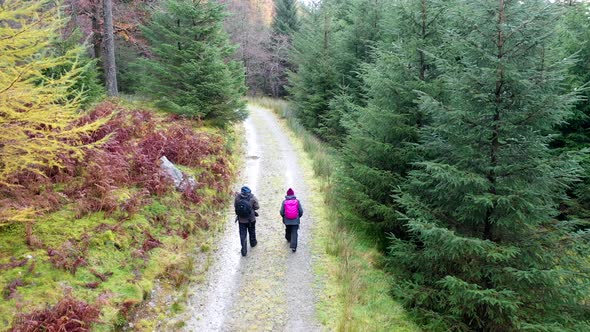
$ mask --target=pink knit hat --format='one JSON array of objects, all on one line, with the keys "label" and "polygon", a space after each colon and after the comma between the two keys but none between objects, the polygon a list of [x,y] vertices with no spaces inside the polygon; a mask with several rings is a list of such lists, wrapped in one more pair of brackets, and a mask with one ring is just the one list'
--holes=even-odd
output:
[{"label": "pink knit hat", "polygon": [[293,189],[289,188],[287,191],[287,195],[289,196],[293,196],[294,194],[294,193]]}]

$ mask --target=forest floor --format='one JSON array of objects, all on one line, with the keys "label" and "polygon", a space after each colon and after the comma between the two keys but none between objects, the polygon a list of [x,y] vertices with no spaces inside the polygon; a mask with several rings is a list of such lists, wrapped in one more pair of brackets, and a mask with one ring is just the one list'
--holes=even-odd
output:
[{"label": "forest floor", "polygon": [[[177,317],[178,321],[184,321],[186,331],[231,331],[242,330],[265,331],[314,331],[323,330],[315,313],[319,283],[314,274],[311,238],[316,221],[313,213],[311,194],[298,158],[302,151],[297,151],[291,138],[286,134],[288,130],[271,111],[251,105],[249,109],[250,116],[245,122],[245,155],[243,169],[235,184],[236,191],[244,184],[250,187],[259,200],[260,208],[256,226],[258,245],[254,248],[249,248],[247,257],[241,257],[238,230],[233,212],[228,210],[225,230],[219,239],[213,253],[214,258],[207,276],[203,282],[189,286],[188,304],[184,313]],[[289,186],[293,188],[305,211],[299,233],[298,251],[293,254],[284,238],[284,228],[279,213],[280,205]]]}]

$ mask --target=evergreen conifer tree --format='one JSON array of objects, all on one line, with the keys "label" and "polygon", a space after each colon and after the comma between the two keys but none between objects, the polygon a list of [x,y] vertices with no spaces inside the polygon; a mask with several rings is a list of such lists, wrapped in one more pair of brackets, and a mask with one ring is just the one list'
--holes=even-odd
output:
[{"label": "evergreen conifer tree", "polygon": [[[565,6],[566,12],[562,17],[559,36],[556,47],[560,48],[564,54],[576,54],[576,63],[570,69],[570,77],[569,82],[572,88],[579,88],[585,84],[590,84],[590,4],[583,2],[573,2],[569,6]],[[560,151],[577,151],[590,147],[590,87],[581,91],[585,97],[577,102],[573,115],[566,120],[560,127],[561,134],[552,142],[552,146]],[[581,161],[587,176],[569,192],[574,199],[569,203],[564,215],[585,219],[586,223],[585,228],[590,228],[590,156],[588,155]]]},{"label": "evergreen conifer tree", "polygon": [[345,7],[345,16],[340,19],[342,27],[335,35],[335,41],[338,51],[335,55],[338,73],[342,73],[338,83],[345,86],[353,86],[355,90],[360,90],[361,80],[359,73],[360,64],[371,62],[371,57],[372,49],[380,40],[383,28],[382,21],[385,12],[391,11],[392,3],[382,0],[351,0],[349,4]]},{"label": "evergreen conifer tree", "polygon": [[275,12],[272,23],[272,29],[275,34],[284,35],[291,35],[298,30],[299,26],[299,21],[297,11],[297,0],[275,0]]},{"label": "evergreen conifer tree", "polygon": [[[324,140],[338,146],[347,134],[347,130],[343,123],[356,107],[365,103],[362,79],[359,74],[363,63],[372,62],[372,49],[380,40],[383,27],[381,23],[384,7],[391,3],[381,0],[327,0],[320,3],[317,7],[312,9],[311,16],[303,26],[303,31],[295,35],[295,50],[291,56],[296,68],[290,82],[291,86],[292,101],[302,117],[304,124]],[[322,55],[308,49],[318,50],[323,48]]]},{"label": "evergreen conifer tree", "polygon": [[341,193],[363,217],[379,225],[380,239],[385,240],[385,232],[393,231],[399,235],[404,232],[397,220],[396,207],[393,196],[397,189],[403,182],[417,156],[415,145],[418,141],[418,130],[428,121],[416,104],[417,91],[423,91],[438,96],[436,81],[439,74],[436,70],[433,56],[426,57],[425,53],[436,54],[440,45],[441,33],[444,29],[444,12],[448,5],[439,0],[422,0],[420,1],[400,1],[386,5],[382,8],[384,31],[380,41],[375,48],[373,63],[365,63],[362,67],[362,77],[364,85],[364,92],[367,98],[366,106],[356,106],[355,119],[346,122],[350,133],[342,148],[345,164],[343,182],[345,190]]},{"label": "evergreen conifer tree", "polygon": [[320,136],[334,145],[340,145],[348,132],[344,123],[358,107],[366,105],[361,66],[373,62],[373,48],[381,41],[383,27],[382,20],[385,12],[392,7],[390,2],[379,0],[352,0],[342,9],[345,14],[339,21],[341,28],[334,33],[334,58],[335,75],[338,88],[329,101],[329,109],[321,119],[322,125],[318,132]]},{"label": "evergreen conifer tree", "polygon": [[140,62],[138,67],[143,71],[143,91],[156,99],[160,107],[168,111],[196,118],[200,118],[220,124],[242,119],[246,116],[241,98],[245,90],[243,65],[229,58],[234,51],[234,47],[229,44],[228,38],[222,27],[224,8],[213,1],[167,0],[163,8],[153,14],[152,22],[144,28],[144,35],[150,43],[154,57]]},{"label": "evergreen conifer tree", "polygon": [[287,89],[299,118],[305,127],[317,133],[322,124],[322,120],[329,108],[329,100],[333,96],[337,86],[335,78],[333,36],[335,25],[333,13],[334,9],[327,0],[316,8],[312,8],[305,17],[301,29],[294,36],[291,58],[295,67],[294,71],[289,74],[289,85]]},{"label": "evergreen conifer tree", "polygon": [[555,9],[542,0],[519,1],[496,0],[481,2],[457,2],[453,18],[464,30],[448,34],[449,54],[436,65],[442,71],[446,100],[427,95],[421,96],[420,109],[428,114],[431,122],[421,130],[423,143],[421,149],[424,161],[416,163],[398,200],[406,219],[409,238],[392,237],[391,262],[406,280],[397,286],[397,295],[431,319],[430,329],[465,331],[512,331],[521,330],[554,331],[588,330],[588,283],[587,250],[570,231],[570,223],[556,220],[557,204],[564,196],[568,183],[576,179],[579,166],[564,159],[553,158],[548,146],[555,128],[570,112],[577,97],[564,91],[564,78],[570,61],[554,55],[549,46],[556,20]]},{"label": "evergreen conifer tree", "polygon": [[73,66],[79,66],[81,70],[79,74],[69,89],[68,98],[80,98],[81,107],[85,107],[105,96],[105,89],[99,77],[99,72],[97,66],[97,60],[91,58],[80,50],[80,41],[83,37],[80,31],[76,29],[68,36],[63,39],[58,39],[53,42],[49,51],[53,57],[60,57],[67,56],[68,52],[79,52],[77,58],[70,58],[70,61],[66,62],[62,65],[50,68],[44,71],[44,76],[50,79],[55,78],[68,73]]},{"label": "evergreen conifer tree", "polygon": [[[559,35],[556,45],[566,54],[576,54],[576,62],[570,69],[569,81],[573,89],[590,82],[590,44],[587,42],[590,41],[590,4],[578,3],[567,7],[560,23]],[[561,126],[562,136],[556,139],[553,146],[574,148],[584,144],[590,144],[590,88],[582,91],[584,98],[578,101],[574,110],[573,116],[567,120],[567,124]]]}]

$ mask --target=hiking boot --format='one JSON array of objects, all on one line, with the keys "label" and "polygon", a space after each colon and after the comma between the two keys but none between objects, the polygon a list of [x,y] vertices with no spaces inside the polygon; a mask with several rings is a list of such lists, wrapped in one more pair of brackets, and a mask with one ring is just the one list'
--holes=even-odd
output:
[{"label": "hiking boot", "polygon": [[256,246],[257,245],[257,241],[253,242],[255,243],[251,243],[251,246],[252,248]]},{"label": "hiking boot", "polygon": [[293,253],[295,253],[296,252],[296,248],[291,248]]},{"label": "hiking boot", "polygon": [[247,254],[247,251],[243,250],[241,250],[241,254],[244,258]]}]

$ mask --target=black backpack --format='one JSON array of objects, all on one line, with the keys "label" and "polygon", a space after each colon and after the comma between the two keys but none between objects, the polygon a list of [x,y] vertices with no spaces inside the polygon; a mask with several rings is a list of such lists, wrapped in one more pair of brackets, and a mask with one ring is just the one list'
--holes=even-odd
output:
[{"label": "black backpack", "polygon": [[250,204],[250,197],[247,196],[245,197],[241,195],[238,201],[236,202],[235,207],[235,212],[238,217],[244,218],[248,218],[252,215],[252,210]]}]

